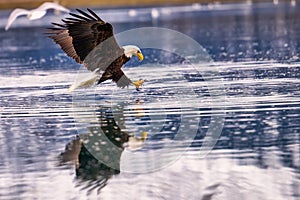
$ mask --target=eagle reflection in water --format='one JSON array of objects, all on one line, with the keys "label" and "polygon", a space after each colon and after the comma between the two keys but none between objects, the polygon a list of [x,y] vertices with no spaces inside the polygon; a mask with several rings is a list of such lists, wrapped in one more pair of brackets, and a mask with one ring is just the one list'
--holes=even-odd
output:
[{"label": "eagle reflection in water", "polygon": [[[134,150],[142,147],[147,136],[147,132],[142,132],[139,137],[135,137],[134,135],[124,131],[124,122],[123,109],[120,109],[118,113],[118,119],[119,126],[116,122],[115,117],[110,107],[100,107],[97,111],[97,124],[93,123],[91,127],[87,127],[88,133],[84,135],[77,136],[74,140],[67,144],[64,152],[61,153],[60,158],[60,164],[62,165],[70,162],[74,162],[76,169],[76,176],[78,179],[78,186],[90,193],[96,189],[97,189],[98,194],[102,188],[106,186],[108,179],[115,175],[120,173],[120,160],[123,149],[128,148]],[[102,154],[103,159],[110,158],[109,165],[105,164],[106,162],[97,158],[94,153],[90,153],[91,142],[99,144],[102,144],[95,154]],[[100,135],[104,135],[100,137],[96,137],[98,141],[92,140],[94,141],[89,140],[94,136],[98,136]],[[115,147],[111,149],[111,144],[106,145],[107,141],[108,139]],[[138,109],[138,115],[135,117],[139,117],[141,113],[141,109]],[[88,143],[84,142],[89,139]]]}]

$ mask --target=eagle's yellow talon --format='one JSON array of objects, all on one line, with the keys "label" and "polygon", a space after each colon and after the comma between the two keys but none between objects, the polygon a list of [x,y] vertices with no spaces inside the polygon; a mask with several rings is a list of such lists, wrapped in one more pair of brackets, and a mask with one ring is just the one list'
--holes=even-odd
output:
[{"label": "eagle's yellow talon", "polygon": [[144,81],[144,80],[141,79],[133,82],[132,81],[133,86],[134,84],[137,90],[138,89],[143,85]]}]

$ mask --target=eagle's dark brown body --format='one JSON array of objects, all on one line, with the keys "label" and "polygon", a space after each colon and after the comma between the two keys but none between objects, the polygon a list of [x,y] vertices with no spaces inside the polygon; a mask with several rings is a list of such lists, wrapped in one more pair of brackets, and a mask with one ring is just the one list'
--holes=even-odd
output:
[{"label": "eagle's dark brown body", "polygon": [[57,27],[49,28],[48,36],[61,46],[62,50],[64,50],[68,56],[72,57],[77,62],[83,64],[88,70],[99,73],[99,77],[96,84],[98,84],[106,80],[111,79],[120,87],[124,87],[132,83],[130,79],[125,76],[121,68],[130,58],[124,54],[124,49],[118,45],[113,35],[113,26],[99,18],[92,10],[88,9],[89,13],[83,12],[82,10],[76,9],[82,15],[71,13],[69,14],[73,17],[64,19],[62,24],[52,23]]},{"label": "eagle's dark brown body", "polygon": [[124,64],[130,60],[130,58],[126,57],[124,53],[123,55],[118,58],[109,65],[102,76],[97,83],[98,84],[105,81],[109,79],[111,79],[115,82],[117,83],[124,74],[121,68]]}]

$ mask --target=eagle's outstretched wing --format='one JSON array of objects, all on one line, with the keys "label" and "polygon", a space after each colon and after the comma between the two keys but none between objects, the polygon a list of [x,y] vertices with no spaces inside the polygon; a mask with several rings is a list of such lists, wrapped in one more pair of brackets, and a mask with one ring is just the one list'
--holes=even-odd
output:
[{"label": "eagle's outstretched wing", "polygon": [[[90,52],[91,53],[97,46],[98,65],[88,63],[85,65],[91,72],[98,68],[105,70],[108,65],[113,61],[106,61],[106,59],[111,59],[112,55],[122,55],[124,50],[118,45],[114,37],[113,32],[113,28],[111,24],[104,21],[91,10],[87,9],[89,13],[76,9],[80,14],[69,13],[72,17],[62,20],[64,24],[52,23],[57,27],[49,28],[48,36],[61,46],[61,47],[66,53],[66,54],[74,59],[79,63],[83,63]],[[99,63],[104,63],[104,66],[99,66]],[[105,45],[100,45],[105,42]],[[103,59],[100,62],[99,59]]]}]

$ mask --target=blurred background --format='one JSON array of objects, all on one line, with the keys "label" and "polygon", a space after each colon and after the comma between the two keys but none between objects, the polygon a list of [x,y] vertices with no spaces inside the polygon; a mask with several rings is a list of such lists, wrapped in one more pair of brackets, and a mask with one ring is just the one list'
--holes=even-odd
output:
[{"label": "blurred background", "polygon": [[[108,0],[91,0],[87,1],[77,0],[57,0],[57,2],[64,6],[71,7],[120,7],[137,6],[170,5],[179,5],[195,3],[205,3],[203,4],[212,3],[224,3],[245,2],[251,3],[258,2],[271,2],[278,3],[278,0],[220,0],[164,0],[116,0],[112,1]],[[18,7],[29,8],[33,8],[38,6],[42,3],[47,1],[41,0],[0,0],[0,9],[9,9]],[[288,1],[295,2],[295,0],[280,0],[280,2]]]}]

